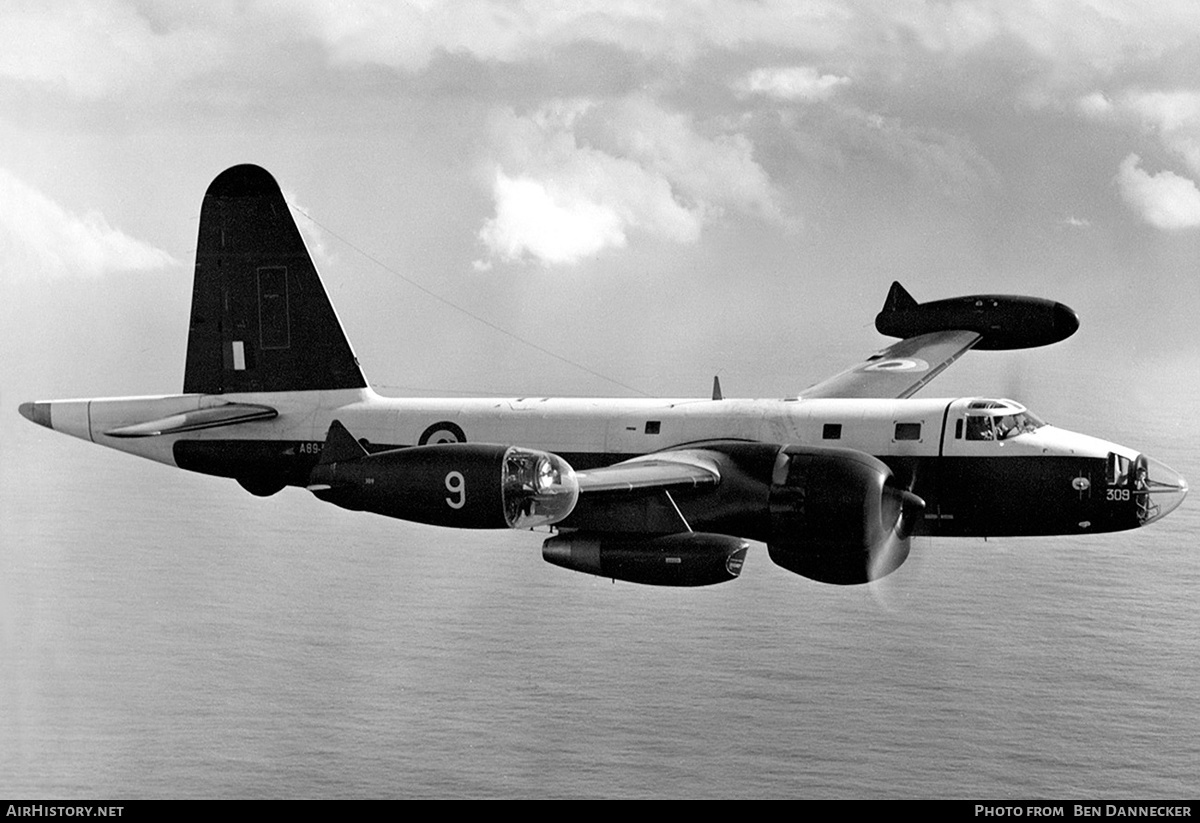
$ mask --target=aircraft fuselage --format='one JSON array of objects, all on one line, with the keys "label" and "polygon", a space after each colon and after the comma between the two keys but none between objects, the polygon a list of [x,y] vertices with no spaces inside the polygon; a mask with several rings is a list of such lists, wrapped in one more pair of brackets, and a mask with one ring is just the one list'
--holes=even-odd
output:
[{"label": "aircraft fuselage", "polygon": [[[1137,466],[1160,481],[1183,483],[1172,471],[1126,447],[1048,425],[1013,432],[1002,439],[972,437],[980,398],[754,400],[509,398],[433,399],[388,399],[368,390],[58,401],[36,404],[45,423],[60,431],[187,470],[237,479],[253,492],[268,493],[284,485],[305,486],[321,452],[332,420],[339,420],[371,452],[449,442],[495,443],[541,450],[562,456],[576,471],[586,471],[655,452],[722,441],[850,448],[881,459],[897,476],[899,482],[926,501],[920,533],[947,536],[1047,535],[1115,531],[1141,526],[1173,507],[1167,499],[1151,499],[1138,485]],[[230,401],[242,404],[270,403],[278,417],[206,431],[148,437],[114,437],[107,433],[137,420],[160,418]],[[588,529],[602,523],[609,532],[627,523],[630,532],[654,531],[657,520],[667,524],[676,516],[664,498],[622,498],[618,495],[583,501],[562,527]],[[756,540],[746,500],[731,496],[727,488],[678,491],[672,500],[693,530],[741,534]]]}]

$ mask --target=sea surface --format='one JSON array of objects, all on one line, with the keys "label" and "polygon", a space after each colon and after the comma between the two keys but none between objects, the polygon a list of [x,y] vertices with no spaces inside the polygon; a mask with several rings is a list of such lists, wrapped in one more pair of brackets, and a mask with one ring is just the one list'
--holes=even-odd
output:
[{"label": "sea surface", "polygon": [[[1195,494],[1167,519],[1142,530],[1114,535],[1045,539],[918,539],[908,563],[882,582],[847,588],[820,585],[775,568],[760,545],[751,550],[741,580],[702,590],[671,590],[616,583],[552,567],[540,559],[541,534],[439,530],[335,509],[296,489],[258,500],[228,481],[180,472],[37,428],[16,416],[18,398],[5,396],[0,424],[0,796],[71,798],[239,797],[519,797],[1196,798],[1200,793],[1200,503]],[[1076,390],[1060,375],[1034,387],[1052,399],[1051,421],[1138,447],[1200,483],[1200,379],[1176,369],[1126,392],[1120,375],[1105,389]]]}]

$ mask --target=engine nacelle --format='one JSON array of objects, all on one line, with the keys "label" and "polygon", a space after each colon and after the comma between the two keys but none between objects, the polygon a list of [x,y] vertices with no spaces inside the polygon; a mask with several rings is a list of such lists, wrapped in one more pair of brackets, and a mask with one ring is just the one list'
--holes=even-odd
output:
[{"label": "engine nacelle", "polygon": [[878,459],[853,449],[788,446],[778,451],[769,496],[770,523],[769,554],[775,563],[793,572],[821,582],[839,584],[858,584],[882,577],[899,567],[908,556],[910,538],[926,505],[918,496],[896,486],[892,471]]},{"label": "engine nacelle", "polygon": [[729,581],[739,576],[749,544],[747,540],[727,535],[687,532],[647,538],[598,533],[579,532],[548,538],[543,545],[543,558],[554,565],[603,577],[644,584],[668,586],[703,586]]},{"label": "engine nacelle", "polygon": [[[340,455],[342,459],[325,459],[311,471],[308,488],[320,499],[344,507],[432,525],[463,528],[530,528],[560,522],[573,511],[580,490],[572,467],[558,455],[523,448],[489,444],[455,443],[406,448],[371,454],[363,452]],[[325,449],[332,451],[333,429]]]}]

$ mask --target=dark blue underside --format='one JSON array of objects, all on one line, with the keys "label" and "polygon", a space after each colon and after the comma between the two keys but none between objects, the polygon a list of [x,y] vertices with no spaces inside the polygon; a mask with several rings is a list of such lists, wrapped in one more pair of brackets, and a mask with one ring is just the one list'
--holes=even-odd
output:
[{"label": "dark blue underside", "polygon": [[[880,458],[894,471],[901,487],[909,488],[927,503],[917,534],[940,536],[1035,536],[1119,531],[1140,526],[1136,495],[1114,495],[1106,484],[1104,459],[1058,456],[1009,457],[960,457]],[[309,442],[254,440],[180,440],[173,447],[177,465],[186,470],[236,479],[256,494],[272,493],[288,485],[304,487],[319,458]],[[716,488],[672,492],[674,501],[692,529],[766,540],[764,516],[769,490],[765,482],[723,482]],[[663,533],[684,530],[672,504],[662,492],[586,494],[562,527],[608,532]],[[626,460],[636,454],[560,453],[577,470],[593,469]],[[365,444],[371,452],[400,448],[393,445]]]}]

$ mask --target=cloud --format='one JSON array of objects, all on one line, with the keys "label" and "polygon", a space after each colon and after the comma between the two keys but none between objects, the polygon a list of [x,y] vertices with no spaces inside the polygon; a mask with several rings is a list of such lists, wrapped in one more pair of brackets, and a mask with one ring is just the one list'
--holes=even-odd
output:
[{"label": "cloud", "polygon": [[[607,247],[620,247],[626,244],[625,223],[612,202],[597,202],[611,199],[595,196],[599,193],[576,180],[567,185],[551,184],[553,191],[543,182],[526,177],[514,179],[497,170],[494,189],[496,216],[488,221],[480,232],[480,238],[494,254],[505,260],[516,260],[531,256],[546,264],[574,263]],[[476,269],[487,270],[482,262]]]},{"label": "cloud", "polygon": [[1200,226],[1200,191],[1192,180],[1166,170],[1152,176],[1139,167],[1140,157],[1131,153],[1122,162],[1116,179],[1123,199],[1149,224],[1159,229],[1171,231]]},{"label": "cloud", "polygon": [[[1113,78],[1139,76],[1145,83],[1183,67],[1200,68],[1193,39],[1200,22],[1200,6],[1190,0],[1162,0],[1150,5],[1129,0],[1013,0],[1001,4],[968,2],[871,4],[849,0],[756,0],[606,2],[602,0],[463,0],[451,3],[428,0],[274,0],[146,3],[124,0],[19,0],[0,9],[0,77],[64,90],[86,98],[162,92],[204,75],[213,83],[259,78],[261,95],[291,81],[312,83],[312,68],[320,62],[333,67],[383,66],[407,74],[421,73],[443,55],[462,56],[489,67],[520,65],[544,68],[546,83],[573,48],[601,46],[630,54],[642,73],[675,76],[695,68],[707,54],[734,55],[743,59],[772,54],[781,67],[758,69],[741,78],[747,92],[796,99],[819,99],[853,75],[857,84],[883,83],[897,89],[932,81],[950,89],[997,70],[997,54],[1020,55],[1010,78],[1014,97],[1070,103],[1088,83],[1094,88]],[[830,74],[787,62],[801,57],[831,67]]]},{"label": "cloud", "polygon": [[1168,91],[1133,91],[1123,96],[1119,107],[1125,112],[1139,118],[1143,125],[1157,134],[1165,147],[1185,162],[1194,174],[1200,175],[1200,92],[1185,90]]},{"label": "cloud", "polygon": [[1097,91],[1084,96],[1077,99],[1075,103],[1076,110],[1085,117],[1092,119],[1101,120],[1109,116],[1113,111],[1114,107],[1111,101],[1102,93]]},{"label": "cloud", "polygon": [[849,78],[831,74],[821,74],[814,68],[806,66],[777,68],[759,68],[749,73],[734,86],[742,95],[761,94],[785,100],[814,101],[825,100],[832,96],[837,87],[849,83]]},{"label": "cloud", "polygon": [[[1078,101],[1077,109],[1087,117],[1136,128],[1156,139],[1163,149],[1183,162],[1194,176],[1200,176],[1200,92],[1186,89],[1150,90],[1140,88],[1127,90],[1111,97],[1095,92]],[[1123,199],[1146,222],[1160,229],[1177,230],[1200,224],[1200,191],[1193,180],[1167,170],[1153,175],[1139,168],[1140,156],[1131,153],[1121,162],[1116,178]]]},{"label": "cloud", "polygon": [[734,133],[701,134],[690,116],[666,111],[641,94],[615,102],[554,101],[523,117],[509,111],[497,118],[492,178],[495,213],[478,233],[492,257],[506,261],[532,259],[547,265],[573,263],[607,249],[624,247],[633,231],[683,244],[697,241],[703,225],[731,210],[782,222],[782,214],[767,176],[753,159],[753,147],[747,137]]},{"label": "cloud", "polygon": [[0,272],[6,278],[14,277],[75,275],[98,276],[111,271],[148,270],[179,265],[171,255],[133,238],[110,226],[101,214],[93,212],[80,216],[72,214],[51,199],[21,181],[4,169],[0,169]]},{"label": "cloud", "polygon": [[[19,2],[0,11],[0,77],[60,90],[81,98],[98,98],[128,92],[167,88],[183,78],[210,71],[235,52],[204,19],[192,19],[190,15],[162,10],[158,21],[142,15],[133,4],[114,0],[51,0],[47,2]],[[218,21],[219,9],[214,8],[212,22]]]}]

